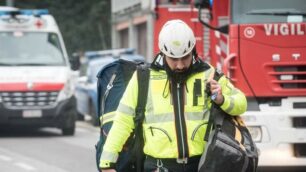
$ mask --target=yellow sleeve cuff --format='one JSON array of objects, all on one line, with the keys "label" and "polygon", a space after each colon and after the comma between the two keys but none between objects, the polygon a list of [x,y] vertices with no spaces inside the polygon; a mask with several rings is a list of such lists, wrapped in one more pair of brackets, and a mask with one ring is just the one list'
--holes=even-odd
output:
[{"label": "yellow sleeve cuff", "polygon": [[100,160],[100,162],[99,167],[103,169],[112,168],[116,167],[115,166],[115,163],[105,160]]},{"label": "yellow sleeve cuff", "polygon": [[224,101],[223,99],[223,104],[221,105],[221,109],[225,111],[229,108],[230,104],[230,100],[228,96],[227,95],[223,95]]}]

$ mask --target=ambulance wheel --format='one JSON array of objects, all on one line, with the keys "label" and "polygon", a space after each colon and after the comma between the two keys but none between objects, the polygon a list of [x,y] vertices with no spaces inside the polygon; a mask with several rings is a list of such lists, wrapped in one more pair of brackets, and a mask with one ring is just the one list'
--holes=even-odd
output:
[{"label": "ambulance wheel", "polygon": [[70,136],[74,135],[75,131],[76,123],[75,125],[76,121],[76,114],[72,112],[71,111],[69,115],[71,115],[67,117],[61,129],[62,130],[62,134],[65,136]]},{"label": "ambulance wheel", "polygon": [[75,127],[70,127],[68,128],[62,128],[62,134],[65,136],[73,136],[75,132]]},{"label": "ambulance wheel", "polygon": [[91,118],[90,123],[94,126],[99,126],[99,120],[96,114],[95,105],[94,107],[93,103],[90,103],[89,108],[90,108],[89,111]]}]

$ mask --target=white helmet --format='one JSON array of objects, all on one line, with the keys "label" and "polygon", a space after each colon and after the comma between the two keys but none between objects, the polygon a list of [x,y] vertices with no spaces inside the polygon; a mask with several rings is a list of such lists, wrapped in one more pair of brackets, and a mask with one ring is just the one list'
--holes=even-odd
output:
[{"label": "white helmet", "polygon": [[192,51],[195,45],[195,39],[194,34],[190,27],[184,22],[181,20],[170,20],[164,24],[159,34],[159,41],[158,45],[161,52],[167,56],[169,57],[176,58],[181,58],[185,56]]}]

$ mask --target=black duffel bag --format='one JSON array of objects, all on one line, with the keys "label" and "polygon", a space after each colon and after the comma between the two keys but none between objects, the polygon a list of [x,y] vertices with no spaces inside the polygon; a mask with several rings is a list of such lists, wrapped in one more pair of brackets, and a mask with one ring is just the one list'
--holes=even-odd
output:
[{"label": "black duffel bag", "polygon": [[[200,160],[199,165],[198,172],[256,172],[258,163],[258,151],[256,146],[247,128],[244,124],[242,119],[238,116],[232,116],[223,111],[219,106],[214,103],[212,104],[211,113],[207,129],[207,132],[205,136],[205,141],[207,141],[206,147],[204,152]],[[210,131],[211,126],[212,130]]]}]

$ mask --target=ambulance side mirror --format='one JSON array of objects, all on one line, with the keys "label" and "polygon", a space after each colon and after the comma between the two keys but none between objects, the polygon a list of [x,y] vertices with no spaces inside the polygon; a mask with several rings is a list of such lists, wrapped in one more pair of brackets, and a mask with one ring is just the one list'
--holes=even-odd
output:
[{"label": "ambulance side mirror", "polygon": [[74,71],[79,70],[81,64],[80,61],[80,54],[78,53],[73,53],[69,59],[70,65],[71,65],[71,69]]}]

